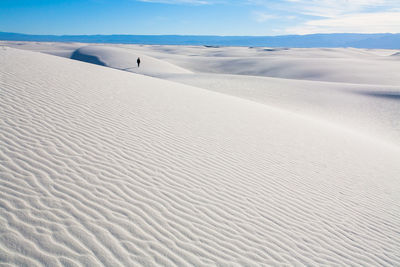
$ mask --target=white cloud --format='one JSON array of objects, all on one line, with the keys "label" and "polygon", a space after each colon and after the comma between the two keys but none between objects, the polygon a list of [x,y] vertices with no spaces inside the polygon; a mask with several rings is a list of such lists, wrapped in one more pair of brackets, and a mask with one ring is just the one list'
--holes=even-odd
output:
[{"label": "white cloud", "polygon": [[348,14],[331,18],[315,20],[310,20],[299,26],[286,29],[286,33],[293,34],[331,33],[380,33],[384,32],[393,33],[400,33],[400,12],[381,12],[377,13],[364,13]]},{"label": "white cloud", "polygon": [[[400,0],[279,0],[275,1],[269,0],[246,0],[250,4],[261,5],[267,9],[269,14],[285,14],[280,17],[296,16],[297,25],[286,27],[285,33],[290,34],[334,33],[380,33],[385,32],[396,33],[400,33]],[[289,22],[286,19],[285,23]]]},{"label": "white cloud", "polygon": [[313,16],[324,17],[330,18],[346,14],[362,13],[367,12],[392,12],[400,8],[400,0],[274,0],[246,0],[247,4],[263,6],[269,10],[273,10],[283,12]]},{"label": "white cloud", "polygon": [[349,14],[368,12],[381,11],[390,11],[394,8],[400,6],[399,0],[286,0],[287,5],[296,12],[306,15],[325,17],[331,18],[342,15]]},{"label": "white cloud", "polygon": [[253,11],[253,16],[256,21],[260,23],[276,18],[276,17],[277,16],[273,15],[267,13],[256,11],[254,13]]}]

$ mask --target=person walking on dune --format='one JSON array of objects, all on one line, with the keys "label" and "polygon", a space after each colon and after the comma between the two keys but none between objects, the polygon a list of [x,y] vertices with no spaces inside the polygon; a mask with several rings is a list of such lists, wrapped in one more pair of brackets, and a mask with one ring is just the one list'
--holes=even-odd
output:
[{"label": "person walking on dune", "polygon": [[141,61],[139,56],[137,59],[137,61],[138,69],[140,67],[140,63]]}]

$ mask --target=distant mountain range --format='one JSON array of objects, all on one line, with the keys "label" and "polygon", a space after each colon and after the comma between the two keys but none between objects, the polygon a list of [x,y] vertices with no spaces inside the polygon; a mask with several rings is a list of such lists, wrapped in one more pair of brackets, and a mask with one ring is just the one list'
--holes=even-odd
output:
[{"label": "distant mountain range", "polygon": [[0,32],[0,40],[19,41],[65,42],[102,43],[141,44],[174,45],[194,45],[217,46],[232,46],[295,47],[301,48],[320,47],[343,47],[366,48],[400,49],[400,34],[356,34],[348,33],[326,34],[296,35],[274,36],[218,36],[174,35],[33,35],[14,33]]}]

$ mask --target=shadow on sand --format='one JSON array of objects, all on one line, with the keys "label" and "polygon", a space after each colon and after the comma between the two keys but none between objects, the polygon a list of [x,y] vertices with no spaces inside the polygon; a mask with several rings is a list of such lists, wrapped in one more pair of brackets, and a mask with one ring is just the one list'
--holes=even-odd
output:
[{"label": "shadow on sand", "polygon": [[88,55],[80,53],[79,49],[78,51],[77,49],[71,56],[70,58],[72,59],[81,61],[93,64],[104,66],[106,66],[106,64],[101,61],[98,57]]},{"label": "shadow on sand", "polygon": [[[98,58],[99,57],[83,54],[78,50],[76,50],[71,56],[70,58],[76,60],[84,62],[98,65],[103,66],[108,66],[103,62]],[[138,69],[137,65],[132,67],[124,68],[114,68],[116,69],[124,71],[129,71],[133,69]]]},{"label": "shadow on sand", "polygon": [[124,68],[118,68],[119,70],[128,71],[132,69],[138,69],[138,67],[136,66],[132,67]]},{"label": "shadow on sand", "polygon": [[399,100],[400,102],[400,92],[363,92],[362,94],[364,95],[376,97],[390,99],[395,100]]}]

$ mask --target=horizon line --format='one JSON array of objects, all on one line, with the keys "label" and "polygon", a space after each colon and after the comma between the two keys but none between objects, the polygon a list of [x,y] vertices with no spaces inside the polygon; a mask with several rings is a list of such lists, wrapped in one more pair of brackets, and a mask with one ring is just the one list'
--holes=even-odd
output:
[{"label": "horizon line", "polygon": [[321,33],[301,34],[297,34],[275,35],[215,35],[209,34],[211,35],[181,34],[134,34],[124,33],[102,34],[45,34],[38,34],[26,33],[16,32],[0,31],[0,33],[13,34],[27,35],[40,36],[55,36],[59,37],[68,36],[179,36],[186,37],[184,36],[199,37],[269,37],[292,36],[300,36],[323,35],[333,35],[337,34],[348,35],[354,34],[359,35],[380,35],[378,34],[396,35],[400,34],[400,33],[383,32],[369,33],[359,33],[355,32],[349,33],[342,32],[328,33]]}]

